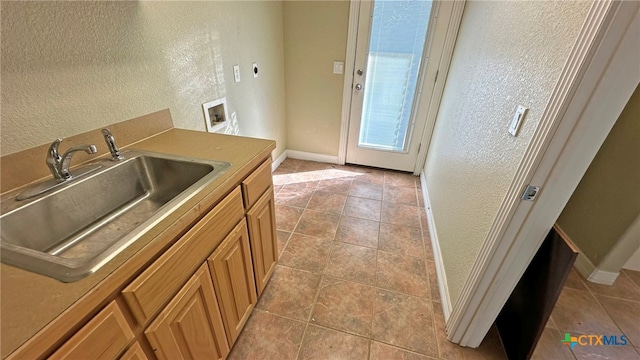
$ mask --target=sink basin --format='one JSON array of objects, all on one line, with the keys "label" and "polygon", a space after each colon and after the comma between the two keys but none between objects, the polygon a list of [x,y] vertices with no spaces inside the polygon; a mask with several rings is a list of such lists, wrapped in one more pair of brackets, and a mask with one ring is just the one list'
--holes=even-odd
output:
[{"label": "sink basin", "polygon": [[232,164],[142,151],[131,150],[122,152],[126,159],[122,161],[101,160],[89,166],[101,165],[100,169],[81,178],[68,181],[48,192],[25,201],[17,201],[15,195],[2,200],[2,213],[0,217],[1,255],[2,262],[58,279],[64,282],[76,281],[94,272],[185,202],[198,190],[204,187],[227,170]]}]

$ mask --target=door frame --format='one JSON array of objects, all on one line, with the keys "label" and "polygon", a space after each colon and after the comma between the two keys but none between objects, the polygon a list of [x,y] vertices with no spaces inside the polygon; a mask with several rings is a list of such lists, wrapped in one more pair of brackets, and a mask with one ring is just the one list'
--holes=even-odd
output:
[{"label": "door frame", "polygon": [[[640,81],[640,70],[637,65],[640,51],[640,2],[604,0],[594,1],[549,101],[539,125],[512,182],[476,261],[450,314],[445,314],[448,339],[463,346],[478,347],[548,232],[564,207]],[[520,195],[528,183],[542,188],[535,202],[521,201]]]},{"label": "door frame", "polygon": [[[440,102],[444,89],[446,77],[453,54],[454,47],[466,0],[454,0],[452,11],[443,15],[448,16],[447,32],[443,40],[444,46],[437,69],[437,75],[435,79],[425,79],[425,75],[420,77],[417,88],[415,101],[416,107],[416,117],[425,115],[427,119],[420,141],[420,145],[413,174],[418,176],[424,166],[429,143],[432,134]],[[345,61],[341,118],[341,125],[338,155],[338,164],[344,165],[346,161],[347,145],[352,101],[352,86],[354,78],[355,64],[355,54],[356,50],[359,15],[361,2],[371,0],[350,0],[349,20]],[[426,81],[434,81],[433,90],[429,99],[420,99]],[[434,4],[439,7],[435,10],[440,11],[440,4]],[[428,108],[424,108],[424,103],[429,104]],[[424,111],[428,109],[428,114]]]}]

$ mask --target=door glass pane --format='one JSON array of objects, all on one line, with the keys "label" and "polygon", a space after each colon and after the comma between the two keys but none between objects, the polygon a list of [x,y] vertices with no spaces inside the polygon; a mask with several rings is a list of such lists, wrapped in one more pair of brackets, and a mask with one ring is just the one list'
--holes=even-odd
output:
[{"label": "door glass pane", "polygon": [[422,57],[432,2],[416,0],[379,0],[374,3],[364,95],[364,100],[359,139],[359,146],[394,151],[407,151],[410,129],[410,120],[414,99],[420,64]]}]

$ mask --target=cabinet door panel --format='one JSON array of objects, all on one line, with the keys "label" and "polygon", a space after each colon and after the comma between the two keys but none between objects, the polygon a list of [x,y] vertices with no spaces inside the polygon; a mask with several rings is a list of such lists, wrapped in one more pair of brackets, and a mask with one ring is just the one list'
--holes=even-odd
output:
[{"label": "cabinet door panel", "polygon": [[275,206],[273,192],[271,186],[267,191],[247,214],[249,226],[250,241],[254,267],[255,271],[256,284],[258,296],[262,293],[275,268],[278,257],[277,241],[275,225]]},{"label": "cabinet door panel", "polygon": [[134,335],[117,303],[113,301],[108,305],[73,336],[50,357],[50,359],[116,359],[134,337]]},{"label": "cabinet door panel", "polygon": [[246,221],[242,220],[217,249],[208,260],[214,281],[214,286],[220,297],[220,306],[228,339],[230,346],[234,343],[256,304],[257,299]]},{"label": "cabinet door panel", "polygon": [[146,336],[159,359],[224,359],[229,352],[229,347],[227,341],[216,295],[207,266],[203,264],[193,276],[145,332]]}]

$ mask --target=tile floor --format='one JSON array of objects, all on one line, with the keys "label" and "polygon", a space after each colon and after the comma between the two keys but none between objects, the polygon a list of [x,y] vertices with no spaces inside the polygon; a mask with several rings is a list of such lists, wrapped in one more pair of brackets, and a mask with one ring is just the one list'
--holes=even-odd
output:
[{"label": "tile floor", "polygon": [[[286,159],[274,173],[278,243],[281,254],[277,268],[233,350],[230,359],[464,359],[505,359],[496,331],[492,329],[478,349],[463,348],[447,341],[435,270],[420,187],[419,179],[406,174],[359,167],[349,167]],[[571,331],[577,333],[600,331],[615,333],[625,332],[634,345],[640,346],[640,315],[640,274],[623,274],[611,289],[588,285],[574,271],[561,297],[536,351],[535,359],[595,358],[602,354],[587,354],[574,349],[573,353],[560,343],[560,332]],[[612,359],[640,359],[632,346],[616,348]]]}]

